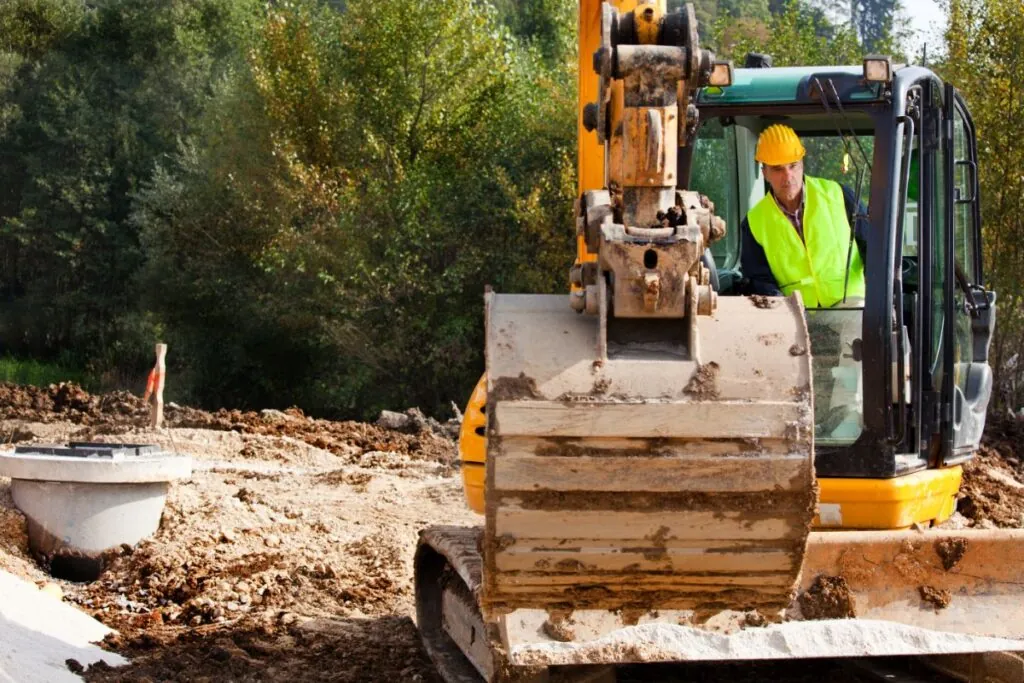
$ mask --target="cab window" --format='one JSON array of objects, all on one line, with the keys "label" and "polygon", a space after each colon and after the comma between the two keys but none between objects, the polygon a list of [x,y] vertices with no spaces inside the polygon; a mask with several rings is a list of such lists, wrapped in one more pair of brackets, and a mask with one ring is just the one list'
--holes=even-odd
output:
[{"label": "cab window", "polygon": [[739,210],[735,126],[723,126],[719,119],[711,119],[703,122],[694,147],[691,175],[691,189],[708,196],[714,204],[716,214],[724,219],[728,227],[725,237],[712,245],[711,249],[718,269],[727,269],[735,267],[738,260],[739,244]]}]

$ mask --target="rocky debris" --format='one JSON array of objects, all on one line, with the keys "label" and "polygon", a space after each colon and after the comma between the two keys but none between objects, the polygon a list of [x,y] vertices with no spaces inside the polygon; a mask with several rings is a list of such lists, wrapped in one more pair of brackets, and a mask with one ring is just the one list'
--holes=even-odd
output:
[{"label": "rocky debris", "polygon": [[856,616],[856,608],[854,598],[850,591],[846,579],[842,577],[821,575],[817,577],[810,587],[804,592],[799,595],[798,600],[802,614],[807,619],[831,619],[852,618]]},{"label": "rocky debris", "polygon": [[951,603],[952,595],[950,591],[943,589],[939,589],[929,586],[920,586],[919,591],[922,601],[927,603],[938,609],[944,609]]},{"label": "rocky debris", "polygon": [[433,418],[424,416],[420,409],[414,407],[408,409],[403,413],[386,410],[382,410],[375,424],[382,428],[413,434],[420,434],[424,432],[430,432],[453,440],[458,438],[461,421],[461,415],[456,413],[457,417],[442,423]]},{"label": "rocky debris", "polygon": [[[308,417],[296,407],[285,410],[265,409],[259,412],[221,409],[211,412],[172,403],[165,405],[165,423],[166,427],[230,431],[242,434],[289,437],[303,441],[309,445],[351,458],[368,451],[396,452],[418,459],[432,460],[450,466],[456,459],[454,444],[458,437],[459,421],[454,419],[443,423],[425,416],[417,407],[400,414],[406,419],[401,427],[387,427],[351,421],[333,421]],[[23,424],[68,422],[79,427],[66,435],[79,440],[92,439],[100,435],[124,434],[146,427],[149,423],[149,405],[126,390],[99,395],[91,395],[75,383],[63,383],[40,387],[0,383],[0,421],[14,421],[3,426],[0,435],[9,443],[36,440],[37,435]],[[259,453],[254,451],[248,455],[259,457]]]},{"label": "rocky debris", "polygon": [[698,400],[710,400],[718,397],[719,393],[717,386],[717,377],[720,369],[718,364],[714,362],[699,365],[683,391]]},{"label": "rocky debris", "polygon": [[1021,460],[1021,449],[1024,444],[1024,417],[1009,418],[991,418],[986,428],[986,438],[976,457],[964,465],[964,478],[958,503],[958,510],[972,526],[982,528],[1024,528],[1024,467]]}]

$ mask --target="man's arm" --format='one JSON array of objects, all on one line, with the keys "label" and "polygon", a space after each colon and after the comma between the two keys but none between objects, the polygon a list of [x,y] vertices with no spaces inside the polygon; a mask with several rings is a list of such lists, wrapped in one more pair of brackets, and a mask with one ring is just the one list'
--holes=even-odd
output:
[{"label": "man's arm", "polygon": [[741,246],[741,268],[743,276],[749,280],[751,285],[751,293],[772,296],[781,296],[782,294],[772,273],[763,247],[756,241],[751,232],[748,220],[744,218],[740,226]]}]

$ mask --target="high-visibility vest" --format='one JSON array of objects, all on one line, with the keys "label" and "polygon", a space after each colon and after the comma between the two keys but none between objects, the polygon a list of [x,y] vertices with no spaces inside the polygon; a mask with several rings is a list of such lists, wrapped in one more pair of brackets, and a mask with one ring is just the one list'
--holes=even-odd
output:
[{"label": "high-visibility vest", "polygon": [[772,273],[782,292],[787,296],[799,289],[805,305],[809,308],[828,308],[842,301],[846,279],[847,254],[851,246],[849,279],[846,291],[847,297],[865,297],[864,267],[856,244],[850,244],[852,237],[841,186],[833,181],[806,176],[804,184],[805,197],[802,241],[790,220],[782,211],[773,196],[767,195],[748,212],[747,216],[752,236],[763,247]]}]

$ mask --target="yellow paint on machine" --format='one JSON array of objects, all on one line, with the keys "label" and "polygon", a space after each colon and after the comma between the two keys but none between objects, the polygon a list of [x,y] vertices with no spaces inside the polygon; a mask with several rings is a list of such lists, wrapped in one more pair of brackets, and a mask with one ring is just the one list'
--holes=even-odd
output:
[{"label": "yellow paint on machine", "polygon": [[925,470],[890,479],[854,479],[820,478],[819,513],[813,520],[813,528],[878,529],[905,529],[915,524],[940,523],[950,517],[955,509],[955,499],[962,480],[962,467]]},{"label": "yellow paint on machine", "polygon": [[485,434],[486,426],[486,374],[478,382],[471,395],[465,411],[459,439],[459,452],[464,491],[468,506],[477,513],[483,514],[485,509],[484,496],[486,451],[487,445]]}]

